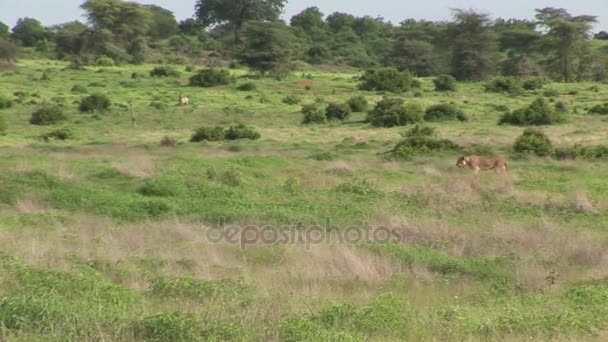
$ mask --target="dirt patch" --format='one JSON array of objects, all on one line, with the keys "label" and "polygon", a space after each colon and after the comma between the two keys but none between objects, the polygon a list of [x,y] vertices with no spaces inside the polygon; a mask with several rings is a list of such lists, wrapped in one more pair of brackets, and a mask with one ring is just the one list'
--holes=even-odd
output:
[{"label": "dirt patch", "polygon": [[304,80],[295,82],[292,83],[298,85],[303,86],[317,86],[318,84],[319,83],[307,80]]}]

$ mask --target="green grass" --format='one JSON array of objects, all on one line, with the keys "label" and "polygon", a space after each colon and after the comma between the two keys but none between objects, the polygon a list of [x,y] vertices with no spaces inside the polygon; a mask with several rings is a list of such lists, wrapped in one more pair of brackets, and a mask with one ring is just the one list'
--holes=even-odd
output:
[{"label": "green grass", "polygon": [[[608,191],[605,180],[605,161],[543,159],[513,155],[510,147],[525,128],[497,125],[505,106],[512,110],[524,107],[543,94],[543,90],[517,95],[486,93],[481,83],[459,84],[455,93],[435,92],[431,79],[422,79],[422,88],[403,94],[389,94],[425,106],[452,102],[471,119],[467,122],[430,123],[442,139],[448,139],[469,150],[493,150],[509,159],[509,174],[481,173],[478,177],[454,165],[461,151],[417,155],[409,161],[391,160],[388,155],[408,128],[375,128],[363,121],[366,113],[353,113],[345,123],[302,126],[300,106],[318,101],[342,103],[359,94],[373,105],[386,94],[357,90],[356,73],[304,70],[282,80],[249,78],[244,70],[231,70],[239,82],[226,87],[196,88],[187,85],[191,73],[176,65],[181,77],[153,78],[147,76],[154,66],[89,67],[84,71],[67,70],[65,62],[21,61],[18,70],[0,73],[1,95],[12,100],[13,107],[0,110],[8,125],[0,140],[0,340],[17,341],[168,341],[248,341],[271,340],[298,341],[503,340],[604,340],[608,333],[608,260]],[[587,83],[567,84],[556,83],[546,86],[562,94],[576,90],[577,96],[561,96],[570,111],[564,124],[541,127],[556,146],[608,144],[602,117],[587,114],[587,109],[606,100],[608,85]],[[228,126],[238,123],[253,125],[262,134],[259,140],[189,143],[193,130],[205,126]],[[208,239],[209,232],[236,227],[279,227],[269,232],[293,234],[287,245],[274,237],[253,243],[243,236],[216,244]],[[47,101],[62,106],[68,120],[48,128],[28,124],[30,114]],[[78,113],[78,101],[91,93],[106,93],[114,104],[108,113]],[[345,240],[343,234],[371,232],[385,226],[399,241]],[[69,139],[44,141],[40,136],[66,126],[74,135]],[[320,225],[333,243],[302,241],[316,230]],[[176,106],[180,92],[189,97],[192,106]],[[159,146],[164,136],[178,140],[175,147]],[[237,86],[251,81],[256,88],[241,92]],[[301,98],[299,105],[283,103],[288,96]],[[132,126],[128,103],[132,103],[137,122]],[[50,80],[39,81],[44,71]],[[132,80],[133,71],[143,76]]]}]

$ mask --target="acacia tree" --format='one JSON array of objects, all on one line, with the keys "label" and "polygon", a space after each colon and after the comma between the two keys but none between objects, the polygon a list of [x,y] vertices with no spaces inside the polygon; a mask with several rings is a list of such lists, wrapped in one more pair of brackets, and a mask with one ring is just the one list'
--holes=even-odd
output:
[{"label": "acacia tree", "polygon": [[292,51],[292,43],[294,38],[290,31],[284,24],[277,22],[270,23],[266,22],[251,22],[246,26],[245,33],[245,44],[243,50],[239,55],[239,59],[242,63],[259,72],[263,75],[270,72],[280,77],[289,70],[289,61]]},{"label": "acacia tree", "polygon": [[496,41],[490,29],[491,22],[488,15],[474,12],[475,11],[454,10],[453,16],[455,20],[449,27],[449,31],[452,41],[452,60],[451,64],[453,76],[460,80],[482,80],[494,73],[496,66],[497,54]]},{"label": "acacia tree", "polygon": [[197,19],[206,27],[219,24],[230,24],[233,30],[235,43],[240,43],[240,32],[247,21],[273,21],[277,20],[282,11],[287,0],[198,0],[195,6]]},{"label": "acacia tree", "polygon": [[45,39],[47,34],[45,29],[39,21],[35,19],[29,18],[22,18],[17,21],[17,23],[13,29],[12,38],[16,41],[20,42],[23,46],[32,47],[36,45],[39,42]]},{"label": "acacia tree", "polygon": [[560,78],[567,82],[573,81],[577,72],[576,78],[580,79],[585,73],[585,66],[590,52],[588,40],[590,37],[593,24],[597,22],[597,17],[588,15],[572,16],[564,9],[549,8],[537,9],[536,18],[540,27],[545,29],[547,33],[543,38],[543,46],[553,53],[547,60],[549,69],[555,70]]}]

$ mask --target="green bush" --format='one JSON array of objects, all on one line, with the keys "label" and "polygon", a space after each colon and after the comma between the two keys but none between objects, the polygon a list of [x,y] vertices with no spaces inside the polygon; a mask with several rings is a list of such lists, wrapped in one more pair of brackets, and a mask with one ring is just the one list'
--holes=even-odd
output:
[{"label": "green bush", "polygon": [[504,92],[512,94],[523,94],[524,90],[522,83],[520,79],[514,77],[498,76],[493,79],[484,85],[485,90],[488,92],[498,92],[496,93]]},{"label": "green bush", "polygon": [[548,81],[545,77],[537,76],[531,76],[533,77],[528,77],[523,80],[523,82],[522,87],[526,90],[535,90],[543,88],[548,82]]},{"label": "green bush", "polygon": [[5,135],[8,129],[8,124],[6,118],[6,117],[4,114],[0,113],[0,135]]},{"label": "green bush", "polygon": [[321,107],[316,103],[308,104],[303,106],[301,110],[303,117],[302,124],[322,124],[327,122],[327,118]]},{"label": "green bush", "polygon": [[397,93],[407,91],[412,88],[412,84],[413,78],[410,73],[405,71],[403,72],[391,67],[382,67],[384,68],[371,69],[366,71],[361,78],[361,82],[358,87],[362,90],[371,91],[388,91]]},{"label": "green bush", "polygon": [[351,97],[347,102],[353,112],[364,112],[368,110],[369,105],[367,99],[363,96],[354,96],[356,97]]},{"label": "green bush", "polygon": [[215,127],[202,127],[196,130],[192,136],[189,142],[213,141],[217,141],[224,140],[225,136],[225,129],[219,125]]},{"label": "green bush", "polygon": [[532,154],[543,157],[549,155],[553,152],[553,148],[552,144],[550,140],[542,131],[534,129],[526,129],[522,135],[518,137],[514,144],[513,149],[515,152],[525,154]]},{"label": "green bush", "polygon": [[51,125],[67,119],[60,107],[53,105],[46,105],[33,112],[29,121],[32,125]]},{"label": "green bush", "polygon": [[105,56],[100,56],[95,62],[95,64],[98,66],[103,66],[108,67],[115,66],[115,62],[112,58]]},{"label": "green bush", "polygon": [[435,129],[427,126],[421,126],[417,125],[402,134],[406,138],[397,144],[390,153],[393,158],[405,160],[409,160],[418,155],[427,155],[442,151],[457,151],[461,149],[461,147],[450,140],[438,138]]},{"label": "green bush", "polygon": [[449,75],[438,75],[433,81],[435,88],[436,91],[455,91],[457,86],[457,82],[455,78],[453,76]]},{"label": "green bush", "polygon": [[591,114],[604,115],[608,115],[608,101],[607,103],[601,104],[596,105],[589,109],[588,113]]},{"label": "green bush", "polygon": [[575,144],[575,145],[571,147],[557,148],[554,150],[553,157],[560,160],[567,159],[583,159],[594,160],[601,159],[605,160],[608,159],[608,146],[601,145],[595,146],[584,146],[579,144]]},{"label": "green bush", "polygon": [[300,103],[301,103],[301,99],[299,96],[295,95],[288,95],[282,99],[282,102],[289,105],[296,105]]},{"label": "green bush", "polygon": [[468,119],[462,110],[458,109],[455,105],[451,104],[439,104],[428,107],[426,111],[424,119],[427,121],[441,121],[452,120],[467,121]]},{"label": "green bush", "polygon": [[257,88],[256,84],[252,82],[247,82],[249,83],[246,83],[239,85],[236,89],[240,91],[252,91],[257,89]]},{"label": "green bush", "polygon": [[403,99],[395,98],[385,98],[376,104],[375,108],[368,113],[367,120],[369,122],[373,125],[379,127],[385,127],[402,126],[423,121],[424,110],[421,106],[415,103],[405,104]]},{"label": "green bush", "polygon": [[562,101],[557,101],[556,103],[555,101],[554,107],[557,112],[561,114],[566,114],[568,111],[568,107],[566,103]]},{"label": "green bush", "polygon": [[350,115],[351,113],[351,109],[349,105],[348,104],[334,103],[329,103],[326,108],[325,113],[325,114],[328,119],[343,120],[347,119]]},{"label": "green bush", "polygon": [[500,119],[499,124],[526,125],[547,125],[559,123],[564,121],[562,114],[561,114],[543,98],[538,98],[528,106],[514,111],[505,113]]},{"label": "green bush", "polygon": [[73,132],[70,128],[66,127],[64,128],[63,128],[46,133],[40,136],[41,139],[45,141],[56,140],[69,140],[74,139],[75,136]]},{"label": "green bush", "polygon": [[88,112],[103,112],[108,110],[112,104],[111,101],[107,95],[103,94],[96,93],[88,96],[82,99],[79,106],[79,111],[83,113]]},{"label": "green bush", "polygon": [[13,105],[13,101],[9,98],[5,96],[0,94],[0,110],[3,109],[7,109],[12,107]]},{"label": "green bush", "polygon": [[134,336],[140,340],[153,342],[170,341],[182,342],[189,341],[203,341],[202,333],[205,331],[205,325],[192,314],[174,312],[172,313],[162,313],[144,317],[132,323],[130,328]]},{"label": "green bush", "polygon": [[546,97],[557,97],[561,94],[556,89],[548,88],[550,89],[546,89],[543,91],[543,95]]},{"label": "green bush", "polygon": [[232,140],[247,139],[256,140],[261,137],[260,133],[258,132],[252,127],[242,124],[238,124],[229,127],[225,132],[224,138],[227,140]]},{"label": "green bush", "polygon": [[230,85],[233,81],[230,72],[226,70],[210,68],[201,70],[190,78],[190,86],[211,87],[223,85]]},{"label": "green bush", "polygon": [[178,71],[171,67],[163,66],[159,66],[150,71],[150,76],[153,77],[179,77],[180,75],[179,71]]}]

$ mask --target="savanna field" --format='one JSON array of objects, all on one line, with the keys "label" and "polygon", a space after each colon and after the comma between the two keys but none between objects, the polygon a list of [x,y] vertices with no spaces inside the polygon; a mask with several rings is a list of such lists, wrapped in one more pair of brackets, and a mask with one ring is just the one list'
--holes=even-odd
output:
[{"label": "savanna field", "polygon": [[[526,107],[539,98],[564,114],[564,122],[540,127],[557,149],[608,144],[607,118],[589,111],[608,100],[608,85],[599,83],[550,83],[541,88],[515,93],[487,92],[482,82],[458,83],[456,92],[436,92],[432,78],[419,78],[418,86],[398,94],[358,90],[360,72],[313,69],[295,72],[279,80],[255,77],[241,69],[228,70],[236,80],[229,85],[204,88],[187,85],[198,68],[171,67],[179,73],[163,77],[150,77],[154,65],[70,68],[69,63],[41,60],[21,60],[15,69],[0,72],[0,95],[14,104],[0,111],[7,124],[0,141],[0,341],[358,341],[604,340],[608,339],[608,189],[605,156],[569,158],[553,154],[542,157],[513,151],[513,144],[526,127],[497,124],[504,112]],[[404,159],[391,152],[413,126],[378,128],[365,121],[366,112],[355,112],[343,121],[303,125],[301,107],[308,104],[343,103],[356,95],[365,97],[371,110],[385,95],[427,107],[443,103],[457,106],[469,119],[425,123],[439,139],[447,139],[459,147],[408,154]],[[314,226],[322,226],[331,238],[384,227],[399,239],[351,239],[347,242],[263,241],[209,239],[209,234],[227,226],[287,229],[305,234]],[[508,158],[509,173],[482,172],[478,175],[454,165],[461,154],[495,153]],[[258,132],[260,139],[189,142],[199,127],[229,126],[242,123]],[[51,125],[31,125],[31,113],[48,104],[59,105],[67,119]],[[82,98],[92,94],[105,94],[113,103],[108,111],[78,112]],[[190,98],[189,106],[176,105],[181,92]],[[136,118],[133,126],[128,104]]]}]

